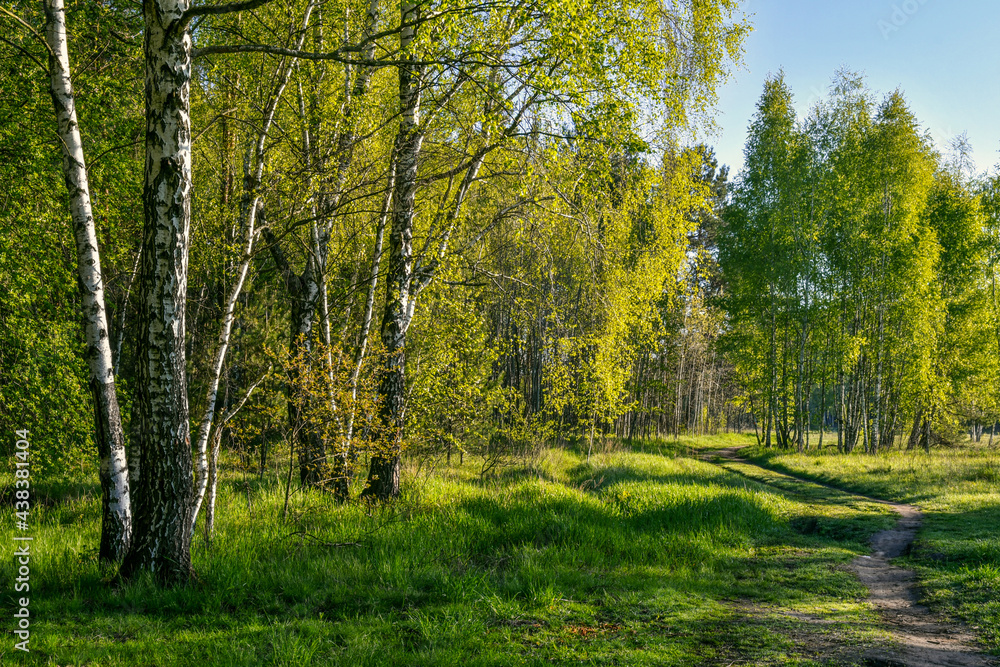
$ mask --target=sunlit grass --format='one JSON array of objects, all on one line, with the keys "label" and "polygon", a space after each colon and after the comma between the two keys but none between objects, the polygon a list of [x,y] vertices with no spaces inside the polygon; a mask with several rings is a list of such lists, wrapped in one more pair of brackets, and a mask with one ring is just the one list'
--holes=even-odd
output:
[{"label": "sunlit grass", "polygon": [[[845,504],[831,491],[765,487],[746,472],[680,456],[689,444],[654,443],[592,455],[550,449],[529,465],[516,465],[481,479],[479,461],[453,467],[410,467],[403,499],[386,508],[339,504],[320,493],[294,493],[286,519],[282,478],[275,470],[261,478],[227,464],[219,501],[218,531],[210,549],[199,533],[192,553],[197,579],[188,587],[164,591],[143,580],[122,585],[96,563],[99,516],[94,480],[88,492],[58,493],[33,516],[32,653],[25,657],[0,646],[0,663],[117,665],[526,665],[560,663],[651,665],[727,664],[751,656],[754,665],[814,664],[789,635],[781,609],[830,614],[861,643],[881,636],[863,598],[864,590],[841,565],[864,550],[868,535],[892,522],[879,507]],[[10,582],[11,562],[5,558],[0,573]]]},{"label": "sunlit grass", "polygon": [[969,623],[993,653],[1000,653],[1000,452],[979,446],[960,449],[934,449],[928,454],[921,450],[889,452],[873,456],[861,453],[841,455],[829,450],[799,454],[776,453],[755,449],[744,452],[773,467],[878,497],[915,504],[924,511],[924,523],[910,555],[903,559],[906,565],[915,569],[922,588],[924,601],[940,611],[956,615]]}]

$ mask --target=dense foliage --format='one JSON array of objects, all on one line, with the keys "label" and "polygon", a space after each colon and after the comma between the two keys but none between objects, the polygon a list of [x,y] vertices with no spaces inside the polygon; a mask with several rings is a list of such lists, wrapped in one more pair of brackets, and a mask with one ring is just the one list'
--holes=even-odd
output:
[{"label": "dense foliage", "polygon": [[726,315],[725,349],[739,379],[743,400],[754,415],[760,441],[767,445],[808,447],[810,431],[835,429],[838,449],[849,452],[860,443],[867,452],[957,442],[967,426],[976,441],[998,419],[995,276],[994,250],[997,219],[989,207],[996,182],[971,173],[968,147],[958,139],[949,154],[939,154],[897,90],[878,103],[859,77],[841,71],[834,80],[829,98],[816,104],[804,118],[796,118],[791,91],[780,74],[767,82],[749,133],[745,167],[725,212],[719,257],[726,292],[719,301]]},{"label": "dense foliage", "polygon": [[[380,428],[370,413],[386,396],[378,381],[391,357],[380,338],[401,283],[409,288],[404,448],[425,456],[475,453],[492,465],[550,442],[590,444],[612,431],[625,435],[719,426],[704,416],[725,404],[709,349],[716,325],[689,344],[692,317],[704,317],[704,285],[695,268],[714,252],[700,240],[701,220],[717,219],[726,177],[707,148],[686,149],[680,140],[705,118],[747,29],[729,0],[672,4],[585,2],[572,9],[533,3],[423,6],[410,32],[404,7],[344,2],[273,4],[193,21],[195,56],[191,82],[193,173],[185,342],[197,489],[200,447],[210,459],[213,445],[252,447],[259,462],[282,441],[296,450],[303,481],[342,485],[362,472],[357,462],[390,446],[392,428]],[[33,3],[16,3],[2,19],[14,35],[0,46],[6,70],[1,82],[2,235],[0,298],[4,320],[0,390],[3,429],[32,428],[37,475],[66,475],[73,466],[92,465],[93,438],[72,243],[46,76],[43,13]],[[95,209],[117,386],[127,432],[137,381],[136,337],[139,325],[143,134],[143,17],[132,4],[80,2],[66,6],[73,82]],[[405,148],[417,162],[415,179],[404,193],[398,163]],[[394,248],[407,235],[410,255],[397,269]],[[399,91],[410,78],[419,82],[416,102]],[[422,139],[415,150],[404,136],[411,121]],[[412,197],[408,230],[397,234],[408,197]],[[330,374],[324,391],[316,390],[316,372]],[[303,58],[265,52],[280,47]],[[702,242],[697,263],[687,250]],[[335,49],[356,43],[349,57]]]},{"label": "dense foliage", "polygon": [[[18,1],[0,17],[13,32],[0,46],[0,226],[0,428],[31,430],[37,478],[65,478],[100,461],[105,521],[117,510],[121,529],[102,543],[102,559],[125,560],[124,574],[166,567],[164,578],[187,578],[191,535],[202,507],[211,539],[221,449],[236,450],[247,469],[286,460],[285,512],[292,484],[329,491],[336,500],[398,497],[402,457],[421,463],[475,456],[483,476],[556,445],[590,454],[608,439],[753,428],[761,445],[803,450],[833,431],[840,452],[956,443],[967,428],[975,441],[1000,418],[1000,301],[996,289],[1000,213],[997,178],[976,175],[962,139],[940,154],[897,90],[878,102],[855,74],[838,72],[829,94],[800,119],[781,74],[768,80],[749,130],[744,168],[735,181],[697,137],[748,30],[732,0],[673,2],[488,3],[250,2],[215,8],[167,0],[158,14],[126,4],[46,0],[41,9]],[[86,232],[100,248],[97,306],[80,240]],[[133,513],[140,538],[129,547]]]}]

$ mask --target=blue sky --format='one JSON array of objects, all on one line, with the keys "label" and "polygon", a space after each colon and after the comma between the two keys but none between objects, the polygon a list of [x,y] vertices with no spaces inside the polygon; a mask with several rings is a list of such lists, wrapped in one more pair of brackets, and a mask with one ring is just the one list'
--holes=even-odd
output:
[{"label": "blue sky", "polygon": [[734,176],[742,164],[746,131],[768,74],[783,68],[800,115],[825,93],[836,70],[842,66],[865,74],[868,86],[880,96],[900,87],[918,120],[931,131],[939,150],[945,151],[951,138],[967,131],[978,171],[986,171],[1000,161],[1000,3],[996,0],[745,0],[743,6],[755,29],[744,42],[744,64],[719,91],[718,135],[706,138],[715,148],[720,162],[730,165]]}]

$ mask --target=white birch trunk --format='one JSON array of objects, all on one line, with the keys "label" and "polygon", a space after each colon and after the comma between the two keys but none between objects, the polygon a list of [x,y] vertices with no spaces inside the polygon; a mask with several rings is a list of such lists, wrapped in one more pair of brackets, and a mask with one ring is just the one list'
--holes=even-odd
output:
[{"label": "white birch trunk", "polygon": [[208,483],[209,471],[207,448],[215,413],[221,376],[227,353],[234,319],[235,307],[246,280],[256,235],[256,200],[254,210],[249,212],[246,224],[246,243],[242,259],[237,271],[236,278],[227,297],[218,342],[213,359],[206,397],[205,409],[200,425],[195,450],[196,461],[195,470],[195,487],[190,520],[190,531],[193,536],[197,519],[205,494]]},{"label": "white birch trunk", "polygon": [[190,578],[190,524],[192,485],[192,468],[186,373],[185,320],[192,187],[190,111],[191,37],[182,17],[189,6],[187,0],[146,0],[143,6],[144,26],[146,130],[143,198],[144,218],[137,356],[137,441],[141,456],[133,538],[120,572],[127,579],[147,571],[163,582],[184,583]]},{"label": "white birch trunk", "polygon": [[375,245],[373,253],[372,268],[368,282],[365,309],[359,339],[359,345],[354,358],[352,371],[350,379],[351,395],[351,410],[348,418],[345,437],[346,441],[346,449],[349,450],[353,435],[353,427],[356,414],[355,403],[360,375],[367,349],[373,314],[378,282],[379,269],[383,252],[384,232],[388,217],[390,198],[394,182],[394,158],[389,171],[386,196],[384,200],[377,227]]},{"label": "white birch trunk", "polygon": [[[259,234],[256,225],[258,212],[261,205],[260,185],[263,177],[265,144],[279,101],[289,81],[295,60],[291,59],[284,65],[274,90],[264,110],[262,124],[254,149],[253,173],[246,174],[243,213],[244,218],[245,240],[244,251],[225,305],[219,338],[214,356],[206,396],[205,407],[196,443],[195,487],[190,520],[190,532],[193,537],[199,511],[205,496],[209,478],[208,444],[216,408],[219,386],[234,321],[235,307],[244,286],[253,254],[254,244]],[[315,3],[311,2],[306,8],[298,38],[294,46],[295,50],[301,50]],[[213,458],[217,458],[219,438],[213,448]]]},{"label": "white birch trunk", "polygon": [[270,367],[267,372],[251,386],[243,398],[223,415],[213,433],[212,440],[211,454],[208,461],[207,490],[204,501],[206,510],[204,526],[206,543],[210,543],[214,528],[215,506],[217,495],[218,467],[219,450],[221,442],[222,428],[242,407],[256,388],[267,376],[270,372]]},{"label": "white birch trunk", "polygon": [[[401,111],[395,146],[396,161],[393,193],[392,220],[386,300],[381,327],[381,337],[386,355],[380,378],[378,391],[382,401],[379,411],[382,423],[388,434],[386,444],[371,456],[366,487],[362,493],[363,497],[373,496],[383,500],[398,496],[400,477],[400,456],[405,415],[405,338],[409,322],[413,261],[412,241],[418,166],[423,136],[420,126],[420,110],[422,87],[420,65],[411,62],[398,66],[398,93]],[[411,0],[405,0],[401,7],[401,23],[418,19],[420,4]],[[400,51],[406,54],[415,37],[415,27],[409,26],[400,32]]]},{"label": "white birch trunk", "polygon": [[50,90],[56,114],[63,155],[63,174],[70,198],[71,215],[77,251],[77,264],[85,324],[86,354],[94,403],[97,447],[99,452],[102,493],[102,526],[99,556],[102,560],[120,561],[128,549],[132,525],[129,481],[120,413],[115,390],[114,361],[110,344],[99,251],[84,155],[72,88],[63,0],[45,0],[46,40],[49,47]]}]

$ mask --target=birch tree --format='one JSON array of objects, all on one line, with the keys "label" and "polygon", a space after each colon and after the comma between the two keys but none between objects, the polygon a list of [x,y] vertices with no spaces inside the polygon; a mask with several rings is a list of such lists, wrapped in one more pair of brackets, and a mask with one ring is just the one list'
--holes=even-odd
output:
[{"label": "birch tree", "polygon": [[138,380],[134,429],[138,429],[139,480],[133,541],[121,568],[125,578],[147,571],[166,581],[186,581],[190,572],[190,531],[192,471],[187,392],[185,330],[192,174],[190,112],[191,41],[187,0],[148,0],[144,4],[145,32],[144,36],[146,116],[145,175],[143,192],[144,220],[139,296],[139,324],[137,348]]},{"label": "birch tree", "polygon": [[[403,3],[397,72],[400,116],[395,145],[396,162],[384,308],[381,331],[385,360],[380,381],[381,411],[388,439],[383,451],[373,453],[364,495],[383,499],[399,495],[400,456],[405,425],[406,337],[421,291],[435,280],[445,262],[455,257],[454,236],[464,208],[482,187],[484,165],[531,134],[529,119],[537,120],[555,107],[575,121],[585,119],[591,129],[615,117],[633,119],[632,106],[638,97],[667,112],[665,133],[689,123],[687,109],[710,101],[724,61],[741,39],[741,28],[727,23],[734,6],[730,3],[678,3],[666,11],[639,3],[614,4],[597,1],[584,3],[572,15],[553,5],[540,8],[519,4],[477,7],[440,26],[421,22],[428,9],[419,3]],[[475,125],[455,167],[441,170],[441,176],[420,174],[424,143],[430,129],[450,99],[460,99],[465,86],[474,89],[482,92],[483,119]],[[422,185],[447,178],[440,201],[448,202],[443,215],[429,215],[423,231],[417,205]],[[663,84],[684,79],[687,85]],[[423,232],[423,244],[413,246]],[[488,231],[489,219],[479,221]],[[470,233],[474,240],[484,228]],[[469,43],[481,47],[470,53]],[[626,89],[633,98],[622,99]]]},{"label": "birch tree", "polygon": [[[279,65],[275,84],[262,110],[260,127],[253,145],[252,153],[245,166],[244,186],[240,202],[240,227],[243,232],[243,241],[238,261],[234,267],[233,280],[225,299],[218,339],[212,359],[206,392],[204,413],[200,421],[195,449],[196,464],[190,528],[193,535],[199,511],[210,481],[208,446],[215,416],[220,381],[230,342],[235,315],[236,304],[243,290],[254,254],[255,244],[260,234],[258,220],[263,206],[261,186],[265,171],[265,145],[274,122],[277,107],[289,82],[295,62],[293,58],[285,58]],[[301,48],[315,3],[310,2],[307,6],[294,44],[296,49]],[[216,468],[218,449],[213,446],[211,468]],[[223,421],[232,418],[231,413]]]},{"label": "birch tree", "polygon": [[90,375],[89,381],[94,403],[95,432],[100,462],[100,479],[102,490],[102,523],[99,559],[116,562],[123,558],[129,546],[132,526],[131,502],[122,422],[115,386],[114,364],[105,305],[103,278],[86,165],[72,85],[63,0],[45,0],[44,6],[46,19],[45,41],[49,51],[49,89],[56,114],[59,137],[63,155],[62,167],[65,182],[70,198],[70,209],[77,255],[77,270],[83,305],[87,359]]}]

